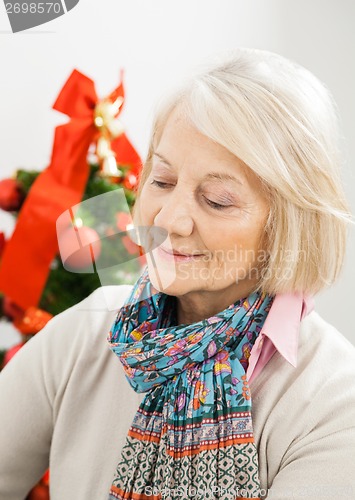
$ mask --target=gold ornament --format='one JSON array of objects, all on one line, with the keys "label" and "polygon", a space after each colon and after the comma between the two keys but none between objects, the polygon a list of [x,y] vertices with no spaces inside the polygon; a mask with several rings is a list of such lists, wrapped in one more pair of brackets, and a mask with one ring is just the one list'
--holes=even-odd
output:
[{"label": "gold ornament", "polygon": [[115,156],[111,155],[104,158],[102,162],[102,167],[101,174],[105,176],[117,178],[117,179],[122,177],[123,175],[122,171],[118,169],[116,160]]},{"label": "gold ornament", "polygon": [[124,100],[122,96],[120,96],[113,102],[106,99],[101,101],[96,105],[94,115],[94,122],[100,133],[100,136],[97,142],[96,149],[96,153],[99,159],[101,167],[101,175],[117,178],[121,178],[123,174],[121,170],[118,169],[114,151],[111,148],[111,141],[120,135],[124,132],[124,128],[117,116]]},{"label": "gold ornament", "polygon": [[104,136],[100,136],[97,142],[96,151],[97,156],[101,159],[103,159],[112,154],[111,145],[110,141],[105,137]]}]

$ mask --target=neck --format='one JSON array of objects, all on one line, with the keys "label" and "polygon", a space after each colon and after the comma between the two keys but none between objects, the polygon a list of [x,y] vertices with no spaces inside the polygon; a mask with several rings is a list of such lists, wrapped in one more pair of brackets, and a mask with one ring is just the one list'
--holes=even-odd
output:
[{"label": "neck", "polygon": [[202,320],[212,316],[226,309],[229,305],[247,297],[252,293],[254,288],[247,288],[243,288],[219,291],[193,291],[181,296],[176,297],[177,301],[177,318],[178,324],[191,324]]}]

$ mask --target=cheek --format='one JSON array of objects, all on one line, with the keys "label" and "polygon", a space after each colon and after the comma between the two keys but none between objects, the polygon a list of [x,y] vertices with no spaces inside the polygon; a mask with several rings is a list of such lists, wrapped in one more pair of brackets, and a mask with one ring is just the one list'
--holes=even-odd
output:
[{"label": "cheek", "polygon": [[222,246],[225,248],[231,248],[236,245],[238,245],[247,248],[252,248],[257,245],[260,238],[260,234],[261,228],[247,221],[229,221],[225,224],[215,224],[212,231],[206,231],[206,236],[214,247]]},{"label": "cheek", "polygon": [[245,217],[241,217],[231,231],[236,241],[239,241],[244,248],[255,249],[255,250],[259,249],[264,233],[268,215],[268,211],[267,207],[261,206],[256,207],[254,212],[250,213]]},{"label": "cheek", "polygon": [[230,264],[234,265],[238,262],[240,265],[243,261],[245,265],[256,262],[260,248],[262,231],[263,227],[259,223],[253,222],[243,223],[240,221],[230,221],[226,223],[215,224],[213,231],[206,231],[204,234],[205,238],[204,242],[210,251],[214,252],[216,258]]}]

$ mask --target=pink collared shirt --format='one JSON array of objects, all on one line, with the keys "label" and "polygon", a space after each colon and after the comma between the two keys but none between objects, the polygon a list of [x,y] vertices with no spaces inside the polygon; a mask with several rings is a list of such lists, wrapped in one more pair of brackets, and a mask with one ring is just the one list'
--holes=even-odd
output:
[{"label": "pink collared shirt", "polygon": [[299,329],[301,320],[314,309],[314,300],[312,296],[307,296],[300,293],[286,293],[276,295],[262,329],[251,351],[249,361],[247,372],[247,376],[249,383],[254,380],[277,350],[292,366],[297,367],[297,358],[299,338]]}]

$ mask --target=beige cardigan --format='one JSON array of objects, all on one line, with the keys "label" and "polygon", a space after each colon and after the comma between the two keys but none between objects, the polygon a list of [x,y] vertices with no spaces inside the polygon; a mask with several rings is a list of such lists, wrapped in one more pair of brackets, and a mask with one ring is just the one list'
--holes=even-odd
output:
[{"label": "beige cardigan", "polygon": [[[50,465],[51,500],[106,500],[127,431],[144,394],[136,394],[128,384],[119,360],[107,346],[106,337],[118,309],[131,289],[127,286],[102,287],[85,300],[56,317],[33,339],[22,348],[0,374],[0,500],[22,500]],[[294,499],[311,500],[330,499],[355,500],[355,348],[334,328],[313,311],[301,321],[298,363],[296,369],[276,352],[261,373],[250,385],[252,396],[254,429],[259,455],[261,487],[269,490],[267,498],[278,500]]]}]

